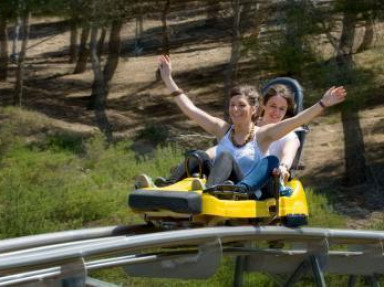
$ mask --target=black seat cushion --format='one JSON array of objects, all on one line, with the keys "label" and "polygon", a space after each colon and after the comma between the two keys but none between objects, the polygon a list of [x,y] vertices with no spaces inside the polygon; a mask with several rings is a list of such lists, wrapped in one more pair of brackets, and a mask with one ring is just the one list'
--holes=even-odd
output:
[{"label": "black seat cushion", "polygon": [[198,214],[201,213],[202,208],[202,204],[201,195],[198,193],[190,191],[191,192],[166,191],[154,190],[134,190],[129,196],[128,203],[130,207],[137,210],[146,211],[150,211],[167,210],[178,213]]}]

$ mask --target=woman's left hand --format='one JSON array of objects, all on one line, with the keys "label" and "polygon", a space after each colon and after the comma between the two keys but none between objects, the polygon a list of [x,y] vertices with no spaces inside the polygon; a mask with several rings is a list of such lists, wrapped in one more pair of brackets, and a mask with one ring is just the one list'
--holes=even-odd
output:
[{"label": "woman's left hand", "polygon": [[272,172],[272,176],[276,177],[280,177],[279,176],[283,179],[284,183],[287,183],[290,176],[290,174],[288,170],[285,167],[281,166],[277,167],[279,168],[274,168]]},{"label": "woman's left hand", "polygon": [[335,105],[344,101],[347,94],[347,93],[343,86],[339,86],[341,87],[331,87],[323,96],[321,100],[322,103],[327,107],[329,107]]}]

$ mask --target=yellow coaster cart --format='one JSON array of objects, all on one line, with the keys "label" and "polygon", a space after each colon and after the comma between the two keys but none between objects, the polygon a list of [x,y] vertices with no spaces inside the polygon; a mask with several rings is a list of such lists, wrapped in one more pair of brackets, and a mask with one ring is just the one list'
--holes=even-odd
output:
[{"label": "yellow coaster cart", "polygon": [[[297,227],[306,224],[309,213],[305,192],[300,181],[293,178],[286,184],[292,190],[286,194],[280,194],[278,186],[278,179],[273,179],[276,183],[269,193],[271,197],[261,200],[249,199],[247,194],[233,191],[230,186],[215,190],[204,190],[205,180],[201,173],[198,177],[189,177],[166,187],[137,189],[130,193],[128,203],[132,211],[143,216],[145,221],[164,227],[185,226],[211,226],[227,224],[281,224],[291,227]],[[302,111],[302,93],[300,85],[292,78],[276,78],[268,83],[263,90],[264,93],[271,84],[285,84],[290,86],[294,92],[297,105],[295,113]],[[306,132],[309,130],[305,127],[297,131],[301,145],[292,167],[291,174],[294,178],[294,171],[300,168],[299,163]]]}]

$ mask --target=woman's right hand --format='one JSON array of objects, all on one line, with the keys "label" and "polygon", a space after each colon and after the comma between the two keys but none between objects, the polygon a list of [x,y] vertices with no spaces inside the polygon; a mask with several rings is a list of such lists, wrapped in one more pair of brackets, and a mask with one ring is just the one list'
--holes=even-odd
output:
[{"label": "woman's right hand", "polygon": [[164,81],[164,78],[171,77],[172,70],[171,61],[168,55],[161,55],[159,59],[158,68],[160,72],[162,78]]},{"label": "woman's right hand", "polygon": [[169,56],[167,55],[161,55],[159,59],[158,68],[161,77],[166,86],[168,87],[171,92],[178,90],[177,86],[174,82],[172,76],[172,69],[171,60]]}]

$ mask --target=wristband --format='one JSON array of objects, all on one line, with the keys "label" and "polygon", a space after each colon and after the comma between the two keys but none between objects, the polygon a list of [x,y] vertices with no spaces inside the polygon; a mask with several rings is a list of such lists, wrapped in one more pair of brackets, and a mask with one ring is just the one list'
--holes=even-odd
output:
[{"label": "wristband", "polygon": [[322,101],[323,100],[319,100],[318,103],[324,110],[326,107]]},{"label": "wristband", "polygon": [[179,89],[171,93],[172,98],[173,97],[176,97],[182,94],[184,94],[184,91],[181,89]]}]

